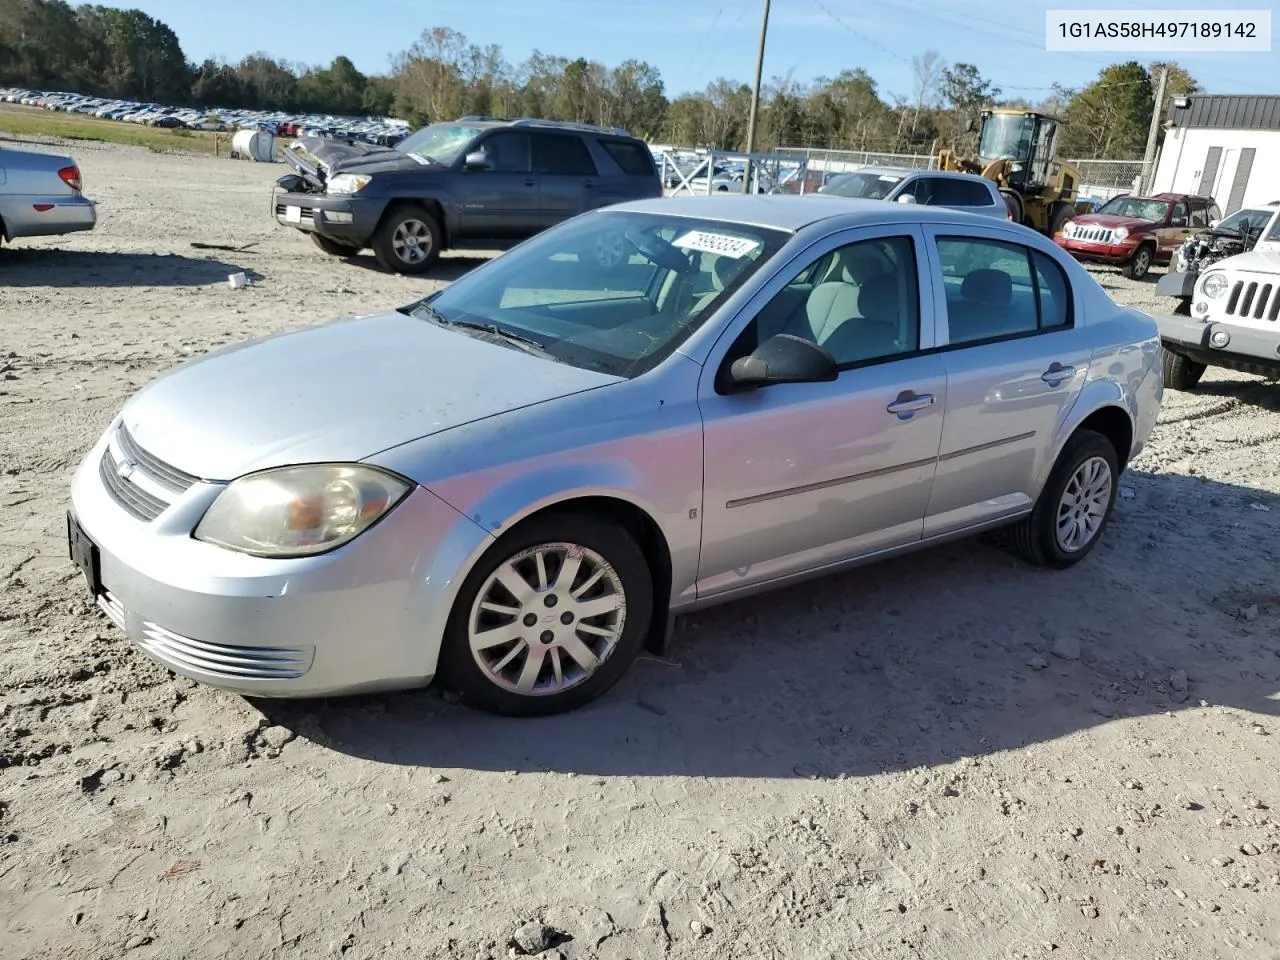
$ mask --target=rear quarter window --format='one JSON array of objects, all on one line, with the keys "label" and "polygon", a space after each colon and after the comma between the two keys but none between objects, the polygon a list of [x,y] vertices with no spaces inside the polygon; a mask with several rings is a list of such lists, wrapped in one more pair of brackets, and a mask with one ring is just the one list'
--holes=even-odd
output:
[{"label": "rear quarter window", "polygon": [[601,140],[600,145],[625,174],[636,176],[657,176],[651,153],[647,146],[636,142]]}]

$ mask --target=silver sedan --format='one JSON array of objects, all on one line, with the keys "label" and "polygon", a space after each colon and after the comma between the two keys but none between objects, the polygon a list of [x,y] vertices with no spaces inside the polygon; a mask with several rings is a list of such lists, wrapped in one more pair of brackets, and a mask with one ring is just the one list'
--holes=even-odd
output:
[{"label": "silver sedan", "polygon": [[96,205],[83,194],[82,174],[76,163],[70,156],[0,148],[0,240],[7,241],[25,237],[56,235],[93,229],[97,220]]},{"label": "silver sedan", "polygon": [[1160,339],[1150,316],[1115,304],[1087,272],[1048,240],[1023,227],[953,210],[841,198],[740,196],[656,199],[596,210],[543,232],[416,304],[221,350],[158,379],[130,399],[85,458],[74,479],[67,525],[71,554],[101,608],[153,659],[187,677],[254,696],[331,695],[444,682],[477,707],[512,715],[546,714],[580,707],[614,684],[643,649],[661,649],[674,614],[992,528],[1009,527],[1011,545],[1031,563],[1063,569],[1085,558],[1104,533],[1122,471],[1150,436],[1163,393]]}]

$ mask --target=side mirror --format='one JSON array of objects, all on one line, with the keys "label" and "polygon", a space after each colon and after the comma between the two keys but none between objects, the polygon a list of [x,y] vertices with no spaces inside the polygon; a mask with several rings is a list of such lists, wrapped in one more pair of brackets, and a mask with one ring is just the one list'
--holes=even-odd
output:
[{"label": "side mirror", "polygon": [[726,384],[734,390],[746,390],[774,384],[835,381],[838,377],[838,367],[835,359],[830,352],[812,341],[790,334],[778,334],[760,344],[754,352],[732,362]]},{"label": "side mirror", "polygon": [[913,194],[905,193],[900,195],[896,198],[896,202],[906,204],[915,204],[917,201]]},{"label": "side mirror", "polygon": [[1222,221],[1218,219],[1214,219],[1209,221],[1208,226],[1211,229],[1216,228]]},{"label": "side mirror", "polygon": [[464,161],[464,165],[467,170],[484,170],[489,169],[490,163],[487,154],[483,151],[473,151],[466,155]]}]

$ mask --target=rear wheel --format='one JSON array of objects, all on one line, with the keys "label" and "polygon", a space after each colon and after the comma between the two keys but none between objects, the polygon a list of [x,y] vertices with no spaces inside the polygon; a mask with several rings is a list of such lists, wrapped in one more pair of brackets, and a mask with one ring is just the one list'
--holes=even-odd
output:
[{"label": "rear wheel", "polygon": [[1163,370],[1165,386],[1180,391],[1188,391],[1194,388],[1199,382],[1207,368],[1205,364],[1194,361],[1183,355],[1172,352],[1166,348],[1163,351]]},{"label": "rear wheel", "polygon": [[1125,264],[1122,269],[1124,276],[1130,279],[1139,280],[1145,278],[1149,271],[1152,263],[1152,247],[1148,244],[1143,244]]},{"label": "rear wheel", "polygon": [[424,272],[433,265],[440,252],[441,230],[435,217],[424,207],[414,204],[398,206],[388,213],[374,234],[372,244],[376,259],[383,268],[397,273],[412,274]]},{"label": "rear wheel", "polygon": [[499,540],[482,558],[461,586],[447,625],[439,663],[440,678],[470,705],[507,716],[540,716],[572,711],[599,697],[622,677],[641,649],[652,616],[653,580],[645,555],[633,537],[620,525],[601,517],[561,513],[535,518]]},{"label": "rear wheel", "polygon": [[1011,543],[1016,552],[1029,562],[1042,566],[1059,569],[1069,567],[1084,559],[1099,540],[1112,512],[1116,498],[1119,463],[1117,451],[1106,437],[1092,430],[1081,429],[1069,440],[1059,457],[1032,512],[1011,528]]},{"label": "rear wheel", "polygon": [[310,233],[312,242],[325,253],[332,256],[345,258],[353,256],[358,252],[356,248],[339,242],[316,233]]}]

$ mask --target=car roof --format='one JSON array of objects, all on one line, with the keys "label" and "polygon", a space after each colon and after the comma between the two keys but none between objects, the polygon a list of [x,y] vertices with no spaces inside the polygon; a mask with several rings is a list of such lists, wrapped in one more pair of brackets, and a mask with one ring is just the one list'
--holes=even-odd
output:
[{"label": "car roof", "polygon": [[988,226],[992,218],[955,208],[898,204],[880,200],[845,197],[815,193],[806,195],[786,194],[733,194],[714,196],[675,196],[643,199],[611,205],[607,210],[691,217],[795,232],[814,223],[836,217],[844,219],[843,227],[888,223],[926,223],[963,221]]}]

